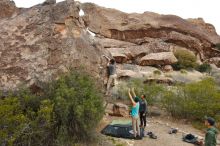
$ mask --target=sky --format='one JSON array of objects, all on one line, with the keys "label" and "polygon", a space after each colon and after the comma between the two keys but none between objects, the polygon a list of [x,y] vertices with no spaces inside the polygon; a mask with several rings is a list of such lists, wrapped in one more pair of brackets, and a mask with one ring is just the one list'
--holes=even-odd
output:
[{"label": "sky", "polygon": [[[149,11],[154,12],[162,14],[171,14],[179,16],[186,19],[187,18],[196,18],[201,17],[208,23],[210,23],[214,25],[216,29],[218,34],[220,35],[220,12],[219,8],[220,4],[220,0],[79,0],[77,1],[84,2],[92,2],[104,7],[113,8],[129,13],[135,12],[140,13],[144,13],[142,12]],[[45,1],[46,0],[14,0],[18,8],[19,7],[30,7],[39,3],[41,3]],[[62,0],[57,0],[57,2],[64,1]]]}]

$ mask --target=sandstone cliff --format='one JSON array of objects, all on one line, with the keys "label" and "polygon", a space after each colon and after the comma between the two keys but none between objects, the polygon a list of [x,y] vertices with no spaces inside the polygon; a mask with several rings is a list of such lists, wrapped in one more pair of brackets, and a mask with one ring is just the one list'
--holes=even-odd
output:
[{"label": "sandstone cliff", "polygon": [[[220,51],[214,48],[216,44],[220,42],[220,38],[217,34],[213,25],[205,23],[201,18],[197,19],[190,19],[186,20],[174,15],[162,15],[155,13],[150,12],[146,12],[142,14],[133,13],[129,14],[113,9],[109,9],[97,6],[96,4],[86,3],[82,5],[85,14],[84,19],[89,28],[101,38],[106,38],[110,39],[111,43],[115,40],[118,42],[118,40],[123,41],[123,45],[120,44],[113,47],[118,48],[127,48],[131,51],[136,45],[135,49],[136,53],[139,49],[143,53],[147,54],[151,52],[171,51],[176,48],[184,48],[188,49],[192,51],[199,56],[202,61],[209,59],[213,57],[220,57]],[[104,47],[108,48],[112,47],[104,41]],[[129,42],[126,46],[124,42]],[[143,47],[147,49],[143,50]]]}]

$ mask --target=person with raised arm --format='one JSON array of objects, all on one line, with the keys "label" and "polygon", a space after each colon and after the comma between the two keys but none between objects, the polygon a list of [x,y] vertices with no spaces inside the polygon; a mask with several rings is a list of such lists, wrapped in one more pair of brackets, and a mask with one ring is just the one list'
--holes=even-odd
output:
[{"label": "person with raised arm", "polygon": [[132,92],[133,96],[138,98],[139,100],[140,107],[139,110],[140,122],[140,124],[141,122],[140,127],[145,128],[146,127],[146,123],[147,109],[147,105],[146,96],[144,94],[140,96],[142,97],[140,99],[136,94],[134,90],[134,88],[132,88]]},{"label": "person with raised arm", "polygon": [[132,124],[134,136],[135,139],[141,139],[140,131],[139,122],[139,110],[140,104],[139,106],[139,101],[138,97],[132,97],[130,87],[128,90],[128,95],[130,100],[132,104],[131,114],[132,120]]}]

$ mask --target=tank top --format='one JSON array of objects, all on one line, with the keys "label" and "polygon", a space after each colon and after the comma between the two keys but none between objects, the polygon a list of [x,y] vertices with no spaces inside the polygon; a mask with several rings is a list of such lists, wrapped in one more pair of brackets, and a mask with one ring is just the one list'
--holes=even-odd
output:
[{"label": "tank top", "polygon": [[137,102],[135,107],[132,106],[131,115],[132,117],[137,118],[138,118],[139,114],[139,106],[140,108],[139,102]]}]

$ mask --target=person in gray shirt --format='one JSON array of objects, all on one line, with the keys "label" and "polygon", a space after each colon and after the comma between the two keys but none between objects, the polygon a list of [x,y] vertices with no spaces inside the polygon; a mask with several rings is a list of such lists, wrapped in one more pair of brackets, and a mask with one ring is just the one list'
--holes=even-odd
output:
[{"label": "person in gray shirt", "polygon": [[108,72],[109,76],[107,84],[106,96],[107,94],[108,96],[110,88],[112,83],[115,84],[117,76],[116,71],[116,63],[115,59],[110,59],[107,66],[108,66]]}]

